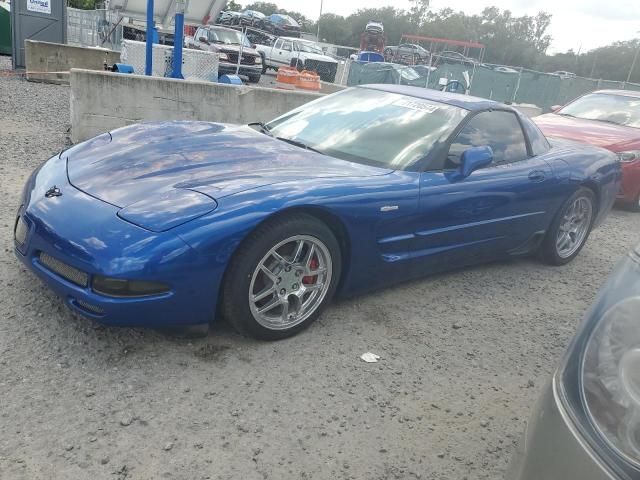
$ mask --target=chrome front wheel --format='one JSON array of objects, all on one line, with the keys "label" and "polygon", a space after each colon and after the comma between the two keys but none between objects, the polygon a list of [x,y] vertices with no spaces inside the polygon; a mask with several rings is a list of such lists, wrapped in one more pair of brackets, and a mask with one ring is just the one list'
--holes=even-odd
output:
[{"label": "chrome front wheel", "polygon": [[565,211],[559,226],[556,241],[556,245],[557,255],[563,259],[569,258],[581,248],[589,233],[593,219],[593,204],[590,198],[586,196],[577,196]]},{"label": "chrome front wheel", "polygon": [[321,305],[331,284],[333,271],[332,257],[328,248],[320,239],[309,235],[296,235],[285,239],[274,246],[262,258],[253,272],[249,289],[249,302],[251,313],[260,325],[271,330],[284,330],[289,329],[303,322],[313,314]]}]

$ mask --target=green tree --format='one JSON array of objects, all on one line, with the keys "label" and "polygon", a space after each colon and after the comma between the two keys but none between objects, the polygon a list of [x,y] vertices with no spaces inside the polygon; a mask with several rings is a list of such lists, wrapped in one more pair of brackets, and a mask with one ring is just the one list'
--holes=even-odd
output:
[{"label": "green tree", "polygon": [[242,6],[237,2],[234,0],[229,0],[225,8],[226,11],[239,11],[243,10]]},{"label": "green tree", "polygon": [[330,13],[326,14],[323,14],[319,20],[320,28],[321,41],[338,45],[344,45],[348,46],[351,40],[351,24],[342,16]]},{"label": "green tree", "polygon": [[96,5],[98,2],[95,0],[68,0],[67,4],[69,7],[87,10],[92,10],[97,8]]},{"label": "green tree", "polygon": [[377,8],[379,9],[369,8],[359,10],[345,19],[350,24],[351,30],[346,46],[352,46],[357,47],[360,43],[360,36],[369,21],[374,20],[383,22],[387,43],[391,44],[399,42],[403,33],[415,33],[417,27],[411,23],[409,12],[391,7]]},{"label": "green tree", "polygon": [[245,8],[247,10],[254,10],[262,13],[268,16],[274,13],[277,13],[279,9],[275,3],[259,1],[247,5]]},{"label": "green tree", "polygon": [[[613,43],[578,55],[572,50],[541,58],[540,67],[543,71],[551,72],[561,70],[574,72],[578,75],[590,78],[626,81],[635,54],[640,45],[640,39]],[[631,82],[640,83],[640,62],[637,62],[630,79]]]},{"label": "green tree", "polygon": [[412,5],[410,9],[410,21],[420,27],[423,25],[426,20],[430,5],[430,0],[410,0]]}]

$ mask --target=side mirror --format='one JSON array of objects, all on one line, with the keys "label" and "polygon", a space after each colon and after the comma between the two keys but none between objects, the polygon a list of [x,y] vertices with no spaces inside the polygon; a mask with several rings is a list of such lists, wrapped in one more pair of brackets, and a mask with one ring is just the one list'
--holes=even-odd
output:
[{"label": "side mirror", "polygon": [[198,38],[199,42],[206,43],[204,44],[209,44],[209,42],[207,38],[203,36],[202,36]]},{"label": "side mirror", "polygon": [[258,48],[257,47],[257,45],[255,44],[251,44],[251,48],[254,49]]},{"label": "side mirror", "polygon": [[551,112],[555,112],[554,113],[560,110],[563,106],[561,105],[555,105],[551,106]]},{"label": "side mirror", "polygon": [[493,152],[490,146],[481,146],[477,147],[472,147],[464,151],[461,156],[460,173],[463,178],[470,176],[476,170],[489,166],[493,160]]}]

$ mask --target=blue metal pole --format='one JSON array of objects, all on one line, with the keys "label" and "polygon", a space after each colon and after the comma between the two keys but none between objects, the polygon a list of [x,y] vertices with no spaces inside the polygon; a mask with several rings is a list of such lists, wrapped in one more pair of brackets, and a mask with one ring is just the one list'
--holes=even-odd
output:
[{"label": "blue metal pole", "polygon": [[171,77],[174,78],[183,79],[182,70],[182,64],[184,36],[184,13],[176,13],[174,21],[175,27],[173,57],[173,65]]},{"label": "blue metal pole", "polygon": [[152,68],[153,38],[155,33],[154,12],[154,0],[147,0],[147,8],[146,43],[146,54],[145,75],[150,76],[152,75]]}]

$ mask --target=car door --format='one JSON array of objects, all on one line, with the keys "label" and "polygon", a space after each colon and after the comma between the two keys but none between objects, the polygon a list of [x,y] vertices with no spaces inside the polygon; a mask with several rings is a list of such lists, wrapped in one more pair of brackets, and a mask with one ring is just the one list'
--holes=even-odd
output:
[{"label": "car door", "polygon": [[[450,266],[468,264],[520,251],[534,242],[545,230],[552,201],[546,192],[555,185],[552,168],[542,159],[534,156],[517,115],[511,111],[492,110],[480,112],[470,117],[444,150],[442,156],[421,175],[419,209],[412,250],[414,256],[433,266],[444,265]],[[465,178],[460,175],[461,154],[468,148],[489,145],[494,153],[493,162],[487,167],[475,171]]]},{"label": "car door", "polygon": [[411,48],[411,45],[405,44],[401,44],[398,48],[398,57],[403,60],[408,60],[413,57],[413,52]]},{"label": "car door", "polygon": [[[196,32],[193,39],[193,47],[200,50],[208,50],[208,32],[206,29],[199,27]],[[204,42],[200,39],[207,40]]]},{"label": "car door", "polygon": [[291,41],[286,40],[282,39],[278,39],[274,45],[272,61],[276,64],[276,66],[290,65],[291,49]]},{"label": "car door", "polygon": [[274,42],[270,50],[269,49],[268,59],[271,65],[278,66],[277,63],[278,52],[280,51],[282,43],[283,40],[278,38]]},{"label": "car door", "polygon": [[281,55],[279,59],[279,63],[286,65],[291,65],[291,60],[293,57],[293,43],[289,40],[283,40],[281,50]]}]

